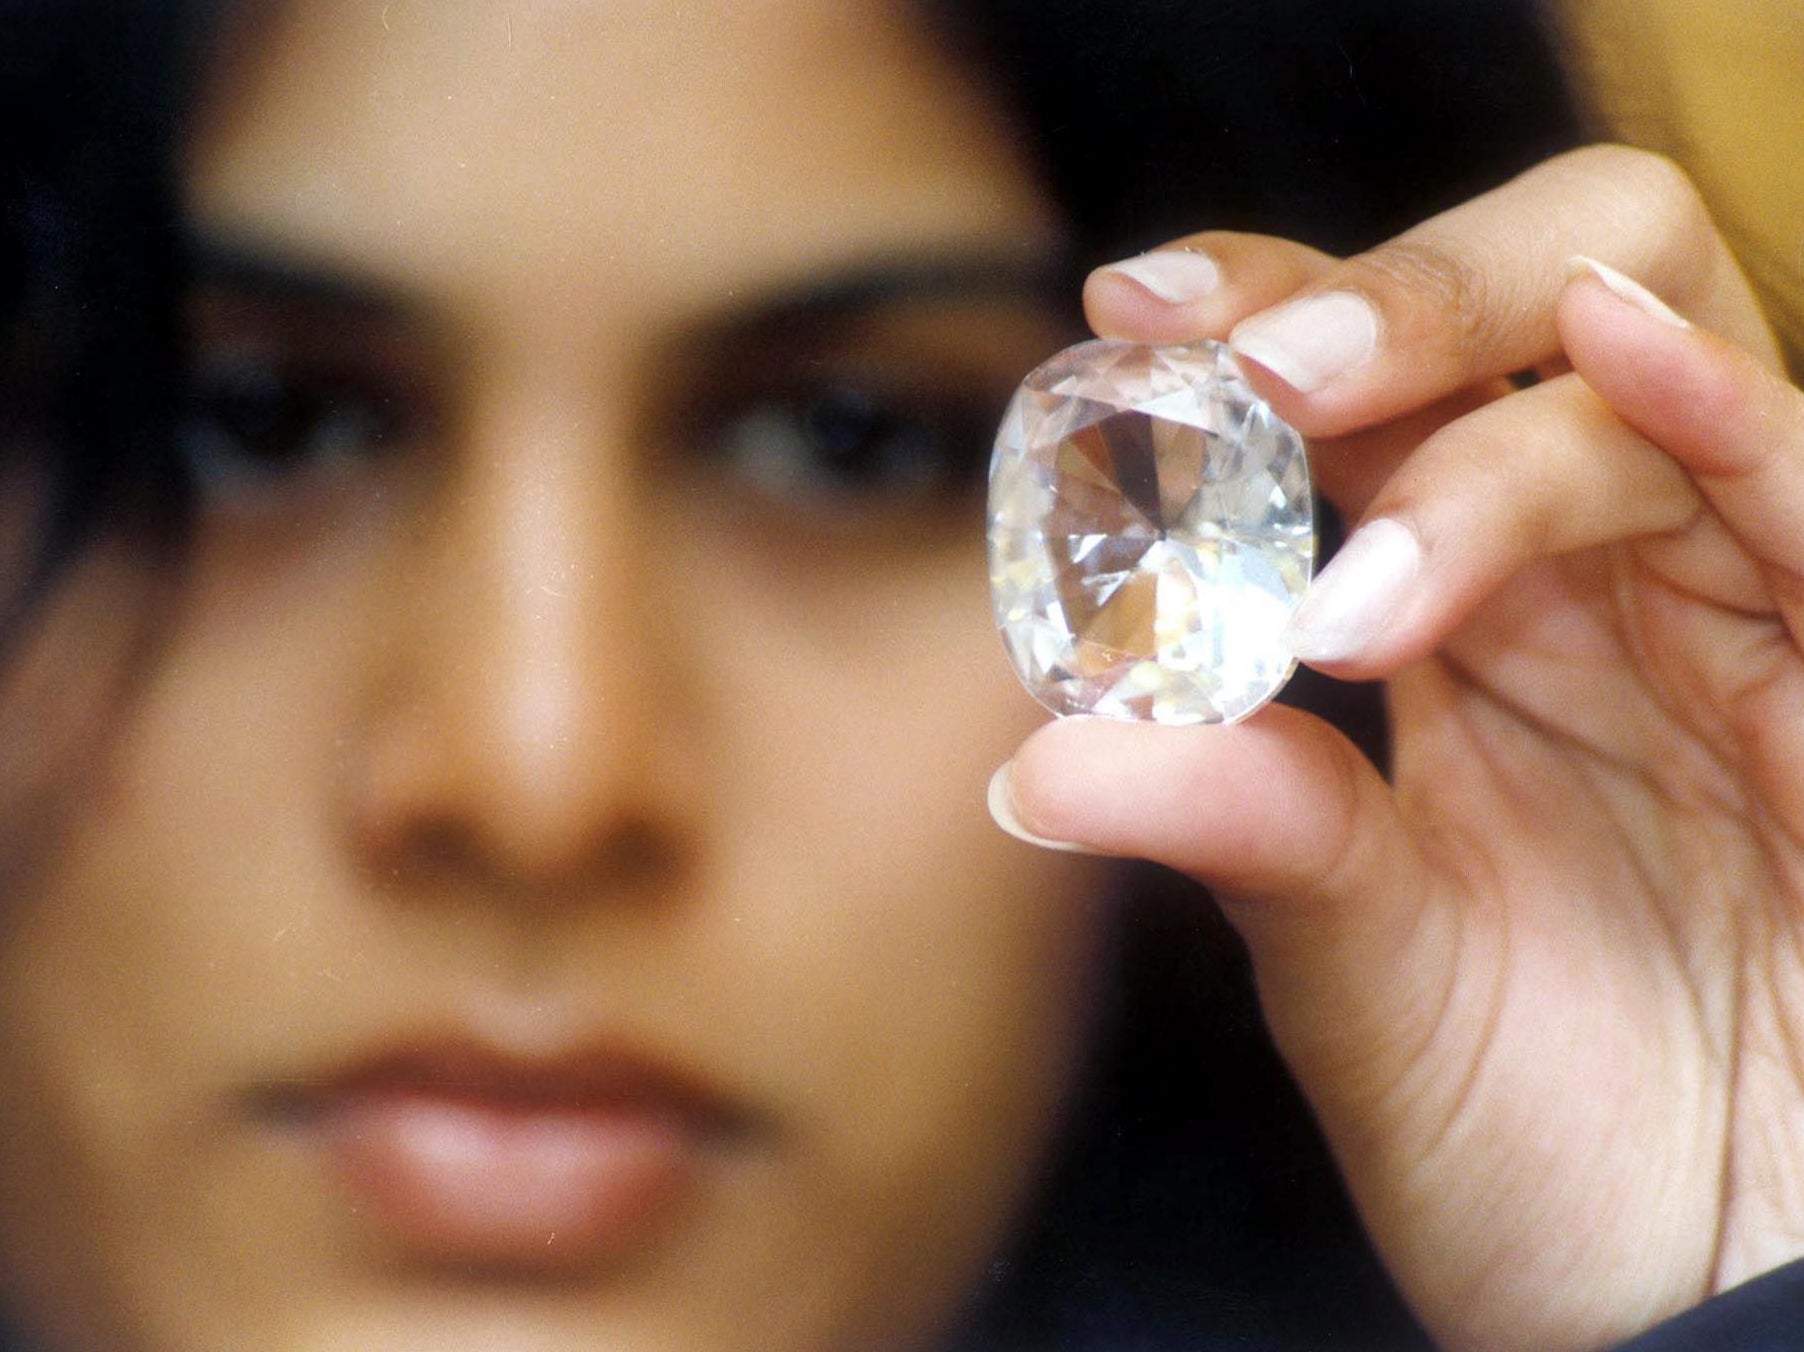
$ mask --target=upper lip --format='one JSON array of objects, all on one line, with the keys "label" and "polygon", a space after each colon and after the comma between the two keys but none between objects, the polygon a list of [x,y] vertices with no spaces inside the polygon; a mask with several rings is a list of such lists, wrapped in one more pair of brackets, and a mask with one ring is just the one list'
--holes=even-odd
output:
[{"label": "upper lip", "polygon": [[607,1040],[587,1040],[549,1049],[512,1049],[461,1030],[437,1030],[414,1036],[395,1036],[357,1050],[311,1074],[264,1079],[253,1087],[252,1100],[259,1111],[286,1119],[304,1119],[365,1094],[414,1093],[467,1100],[515,1111],[592,1111],[614,1109],[669,1114],[710,1133],[742,1134],[760,1127],[761,1116],[708,1079],[671,1061]]}]

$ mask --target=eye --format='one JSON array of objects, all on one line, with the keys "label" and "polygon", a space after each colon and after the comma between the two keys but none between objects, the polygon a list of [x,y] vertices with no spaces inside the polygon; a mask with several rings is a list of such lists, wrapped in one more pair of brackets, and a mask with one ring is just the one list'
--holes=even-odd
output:
[{"label": "eye", "polygon": [[779,505],[826,510],[871,510],[900,507],[957,492],[974,482],[986,453],[982,417],[953,400],[888,395],[850,385],[837,385],[779,396],[765,395],[720,421],[713,435],[713,449],[730,472]]},{"label": "eye", "polygon": [[182,426],[181,449],[197,487],[211,493],[238,492],[331,472],[364,460],[404,438],[412,421],[408,400],[366,373],[286,364],[258,353],[202,354],[191,383]]},{"label": "eye", "polygon": [[1072,330],[1073,319],[1039,287],[1008,273],[1000,286],[991,274],[880,264],[852,279],[771,300],[685,339],[680,374],[654,393],[653,422],[682,454],[682,482],[741,519],[781,533],[853,537],[908,549],[970,537],[971,510],[980,500],[995,429],[1017,382]]}]

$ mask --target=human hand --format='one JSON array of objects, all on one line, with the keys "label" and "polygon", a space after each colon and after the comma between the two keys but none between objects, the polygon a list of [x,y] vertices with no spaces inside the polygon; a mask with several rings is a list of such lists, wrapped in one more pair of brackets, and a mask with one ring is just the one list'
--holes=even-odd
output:
[{"label": "human hand", "polygon": [[[1395,750],[1389,783],[1319,719],[1274,705],[1239,726],[1182,729],[1077,718],[1037,731],[999,779],[1003,815],[1037,837],[1175,865],[1213,888],[1249,945],[1272,1032],[1314,1104],[1376,1243],[1427,1327],[1453,1347],[1558,1349],[1601,1346],[1804,1252],[1804,625],[1804,395],[1788,384],[1754,299],[1690,185],[1662,159],[1607,146],[1560,158],[1363,256],[1342,263],[1280,241],[1214,233],[1186,242],[1219,265],[1180,264],[1150,289],[1112,269],[1092,277],[1085,300],[1098,331],[1145,342],[1233,335],[1254,383],[1311,441],[1319,486],[1362,528],[1318,581],[1298,618],[1298,651],[1331,674],[1387,680]],[[1689,328],[1629,282],[1570,262],[1593,255],[1648,283],[1698,324]],[[1547,378],[1519,391],[1507,377],[1532,368]]]}]

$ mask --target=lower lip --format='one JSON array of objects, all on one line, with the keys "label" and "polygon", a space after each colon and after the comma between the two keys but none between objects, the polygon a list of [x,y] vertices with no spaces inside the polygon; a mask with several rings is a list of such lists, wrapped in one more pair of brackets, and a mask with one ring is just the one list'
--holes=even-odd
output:
[{"label": "lower lip", "polygon": [[379,1230],[413,1256],[429,1261],[515,1270],[553,1271],[592,1265],[625,1255],[649,1242],[694,1182],[700,1162],[697,1135],[681,1116],[633,1104],[574,1107],[528,1105],[379,1088],[351,1093],[328,1113],[327,1140],[339,1174]]}]

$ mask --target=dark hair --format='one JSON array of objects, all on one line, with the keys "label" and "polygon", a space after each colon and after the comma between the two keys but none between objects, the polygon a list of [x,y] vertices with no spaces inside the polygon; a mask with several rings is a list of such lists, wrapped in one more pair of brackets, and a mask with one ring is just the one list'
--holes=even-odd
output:
[{"label": "dark hair", "polygon": [[1300,239],[1337,254],[1364,248],[1572,143],[1576,128],[1561,78],[1528,0],[938,0],[941,8],[955,13],[1011,87],[1081,241],[1100,260],[1200,229],[1250,230]]},{"label": "dark hair", "polygon": [[0,480],[32,500],[10,504],[10,529],[23,535],[0,543],[0,656],[41,591],[97,523],[110,517],[170,534],[180,519],[180,493],[168,451],[178,371],[175,325],[178,273],[172,164],[188,13],[170,0],[0,0]]}]

